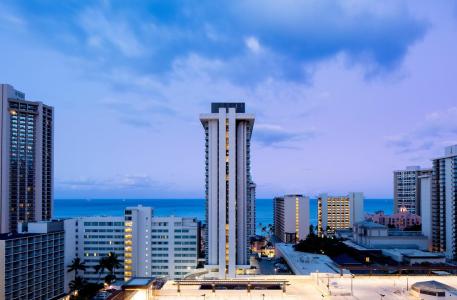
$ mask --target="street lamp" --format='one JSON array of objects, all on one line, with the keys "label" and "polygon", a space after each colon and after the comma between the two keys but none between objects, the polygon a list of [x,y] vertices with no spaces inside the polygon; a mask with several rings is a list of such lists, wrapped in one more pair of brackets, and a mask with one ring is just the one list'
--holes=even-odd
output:
[{"label": "street lamp", "polygon": [[382,300],[385,296],[385,294],[379,293],[379,294],[381,298],[380,299]]},{"label": "street lamp", "polygon": [[266,299],[265,298],[265,294],[262,294],[262,300]]},{"label": "street lamp", "polygon": [[202,296],[204,300],[206,299],[206,294],[202,294],[201,296]]}]

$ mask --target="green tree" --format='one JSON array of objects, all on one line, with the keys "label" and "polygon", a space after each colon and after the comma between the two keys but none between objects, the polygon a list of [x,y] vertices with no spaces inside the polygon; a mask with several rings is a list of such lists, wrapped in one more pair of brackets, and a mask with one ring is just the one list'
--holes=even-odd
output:
[{"label": "green tree", "polygon": [[78,257],[75,257],[72,261],[70,265],[67,266],[67,272],[75,272],[75,278],[78,277],[78,271],[85,271],[86,269],[86,267],[84,261],[80,261],[82,260]]},{"label": "green tree", "polygon": [[75,279],[69,282],[69,287],[71,292],[78,292],[85,288],[87,281],[81,277],[80,276],[76,276]]}]

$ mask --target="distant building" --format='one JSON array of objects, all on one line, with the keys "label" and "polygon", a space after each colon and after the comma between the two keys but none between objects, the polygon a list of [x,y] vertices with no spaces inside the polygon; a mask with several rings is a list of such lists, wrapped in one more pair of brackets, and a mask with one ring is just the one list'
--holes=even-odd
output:
[{"label": "distant building", "polygon": [[163,276],[169,279],[178,279],[191,272],[196,269],[198,263],[198,259],[200,239],[200,223],[194,218],[187,218],[171,216],[167,217],[154,217],[152,207],[136,206],[138,207],[126,207],[125,213],[125,281],[135,277],[144,277]]},{"label": "distant building", "polygon": [[45,220],[50,220],[52,215],[53,183],[53,108],[42,103],[26,100],[24,93],[16,90],[10,85],[0,83],[0,150],[0,234],[16,230],[18,222],[29,222]]},{"label": "distant building", "polygon": [[383,211],[380,211],[373,214],[366,215],[364,219],[370,220],[376,223],[395,228],[402,230],[406,229],[405,228],[417,225],[421,225],[421,217],[415,214],[413,214],[407,211],[403,211],[389,215],[385,215]]},{"label": "distant building", "polygon": [[351,228],[354,223],[364,219],[363,210],[363,204],[364,198],[363,193],[350,193],[346,196],[329,196],[325,193],[318,196],[318,227],[317,229],[319,237],[325,234],[334,234],[335,230]]},{"label": "distant building", "polygon": [[414,249],[427,250],[428,242],[427,237],[423,236],[420,232],[410,231],[390,230],[387,226],[369,221],[363,221],[353,224],[353,236],[352,238],[353,242],[361,246],[372,249],[395,248],[403,248]]},{"label": "distant building", "polygon": [[433,170],[431,182],[431,242],[432,250],[438,252],[444,252],[448,259],[457,260],[457,239],[456,235],[457,229],[457,191],[457,145],[445,147],[445,156],[433,160]]},{"label": "distant building", "polygon": [[[106,256],[111,252],[115,252],[122,263],[120,268],[115,270],[116,281],[124,281],[124,218],[112,216],[95,217],[81,217],[64,220],[65,232],[65,265],[68,266],[74,258],[78,257],[86,264],[86,271],[79,271],[80,276],[90,282],[98,282],[109,273],[98,274],[94,267],[99,264],[101,258]],[[68,289],[69,282],[74,279],[74,273],[65,272],[65,288]]]},{"label": "distant building", "polygon": [[274,198],[273,206],[274,233],[276,238],[285,243],[295,243],[306,238],[309,233],[309,197],[305,197],[302,195],[287,195]]},{"label": "distant building", "polygon": [[423,175],[431,174],[432,170],[430,169],[422,169],[418,166],[410,166],[403,170],[394,171],[394,212],[400,212],[405,210],[411,213],[420,215],[421,212],[420,207],[420,182],[419,178]]},{"label": "distant building", "polygon": [[423,234],[428,237],[428,250],[432,251],[432,203],[431,198],[432,200],[432,173],[428,174],[424,174],[419,177],[420,183],[420,197],[421,203],[420,207],[421,213],[421,224],[422,222],[421,229]]},{"label": "distant building", "polygon": [[255,212],[253,212],[255,200],[250,169],[250,143],[254,122],[254,115],[245,113],[245,103],[211,103],[211,113],[199,115],[205,132],[205,183],[207,236],[206,241],[206,262],[209,269],[217,269],[219,278],[235,277],[237,270],[249,268],[249,239],[255,230]]},{"label": "distant building", "polygon": [[55,299],[64,295],[64,228],[62,222],[43,222],[38,222],[19,224],[17,232],[0,234],[0,299]]}]

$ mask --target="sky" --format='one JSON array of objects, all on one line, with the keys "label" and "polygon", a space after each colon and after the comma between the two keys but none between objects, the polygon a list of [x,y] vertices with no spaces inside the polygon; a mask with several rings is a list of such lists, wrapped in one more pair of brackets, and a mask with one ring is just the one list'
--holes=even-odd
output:
[{"label": "sky", "polygon": [[273,0],[97,1],[3,0],[0,4],[0,82],[10,84],[26,94],[26,99],[40,101],[55,107],[55,198],[204,198],[204,133],[198,115],[210,111],[210,102],[237,101],[246,103],[247,112],[255,114],[251,159],[253,178],[257,185],[257,198],[267,198],[286,193],[300,193],[313,196],[319,193],[344,194],[351,191],[361,191],[369,198],[392,198],[393,171],[412,165],[431,167],[431,159],[442,155],[445,146],[457,144],[457,1],[439,1]]}]

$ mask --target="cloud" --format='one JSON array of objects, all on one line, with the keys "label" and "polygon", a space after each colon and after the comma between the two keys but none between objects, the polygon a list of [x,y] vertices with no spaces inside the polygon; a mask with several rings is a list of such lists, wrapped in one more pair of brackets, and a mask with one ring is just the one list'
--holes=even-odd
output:
[{"label": "cloud", "polygon": [[102,11],[93,9],[87,9],[82,12],[79,17],[79,23],[82,29],[85,31],[87,39],[87,44],[91,47],[103,49],[109,48],[110,46],[116,49],[124,55],[128,57],[135,57],[141,55],[144,50],[142,45],[128,22],[119,17],[113,17],[109,18]]},{"label": "cloud", "polygon": [[62,180],[57,182],[57,188],[65,189],[70,190],[106,190],[110,191],[121,190],[130,189],[128,190],[141,189],[145,189],[156,188],[161,185],[150,177],[142,175],[124,175],[110,178],[99,179],[89,178],[83,178],[67,180]]},{"label": "cloud", "polygon": [[[100,62],[100,67],[108,72],[117,67],[126,67],[141,73],[163,75],[173,70],[175,63],[192,56],[200,57],[205,60],[223,62],[218,69],[206,69],[210,76],[221,76],[236,82],[257,83],[270,78],[304,81],[309,75],[309,68],[324,60],[344,54],[350,63],[365,66],[368,72],[390,70],[398,66],[410,47],[424,36],[428,27],[427,22],[413,17],[404,1],[375,3],[362,1],[294,0],[274,1],[270,0],[226,1],[195,0],[183,2],[170,0],[165,3],[142,1],[132,3],[123,1],[90,5],[78,3],[71,6],[57,6],[53,3],[31,4],[27,2],[15,5],[23,11],[23,18],[34,25],[30,29],[59,50]],[[78,42],[72,41],[61,37],[70,36]]]},{"label": "cloud", "polygon": [[457,143],[457,107],[451,107],[445,110],[432,112],[425,116],[422,122],[409,131],[404,133],[386,137],[386,145],[394,149],[398,154],[413,154],[419,152],[426,152],[430,150],[442,152],[442,148],[451,144]]},{"label": "cloud", "polygon": [[253,140],[263,146],[270,147],[285,147],[290,146],[291,142],[301,141],[305,141],[314,138],[316,135],[316,130],[313,129],[301,131],[293,131],[287,130],[282,127],[278,125],[266,124],[257,124],[253,133]]},{"label": "cloud", "polygon": [[257,52],[261,51],[261,47],[259,42],[257,38],[251,36],[246,38],[245,39],[245,43],[247,48],[254,53],[259,53]]}]

